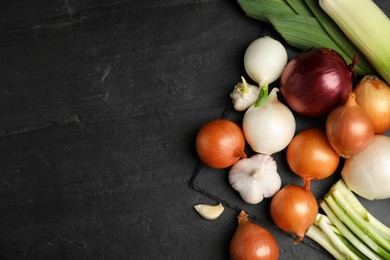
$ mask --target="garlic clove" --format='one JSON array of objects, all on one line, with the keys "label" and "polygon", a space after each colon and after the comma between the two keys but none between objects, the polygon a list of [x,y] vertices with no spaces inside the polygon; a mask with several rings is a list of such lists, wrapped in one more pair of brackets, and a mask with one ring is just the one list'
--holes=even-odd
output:
[{"label": "garlic clove", "polygon": [[218,205],[214,205],[200,204],[194,206],[195,210],[204,218],[209,220],[213,220],[217,218],[223,213],[224,209],[223,205],[220,202]]}]

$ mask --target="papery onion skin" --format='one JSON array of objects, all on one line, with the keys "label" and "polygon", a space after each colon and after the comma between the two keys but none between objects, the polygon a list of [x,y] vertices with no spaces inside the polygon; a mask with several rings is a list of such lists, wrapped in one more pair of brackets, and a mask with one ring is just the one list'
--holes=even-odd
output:
[{"label": "papery onion skin", "polygon": [[356,101],[367,113],[370,117],[372,121],[374,126],[374,130],[376,134],[382,134],[390,128],[390,86],[384,81],[374,75],[367,75],[359,82],[354,91],[356,95]]},{"label": "papery onion skin", "polygon": [[248,46],[244,55],[244,64],[245,70],[252,80],[256,81],[260,87],[270,84],[277,80],[280,76],[288,60],[288,55],[286,50],[284,46],[278,41],[268,36],[264,36],[259,38],[255,40]]},{"label": "papery onion skin", "polygon": [[318,180],[326,178],[335,172],[340,162],[340,157],[332,147],[329,142],[326,135],[325,130],[319,127],[313,127],[315,128],[306,129],[297,134],[290,143],[286,151],[286,156],[289,167],[292,171],[303,179],[305,183],[309,180]]},{"label": "papery onion skin", "polygon": [[199,158],[209,167],[218,169],[230,167],[241,158],[246,158],[246,155],[244,151],[245,145],[245,139],[241,128],[235,123],[227,119],[217,119],[204,124],[198,132],[196,139],[196,148]]},{"label": "papery onion skin", "polygon": [[328,116],[326,120],[326,132],[329,142],[339,155],[344,158],[348,158],[362,151],[370,142],[374,134],[374,129],[372,121],[364,109],[357,104],[355,98],[356,97],[355,93],[350,93],[348,100],[345,104],[334,109]]},{"label": "papery onion skin", "polygon": [[382,135],[375,135],[368,146],[364,150],[348,159],[345,162],[341,174],[342,178],[350,189],[362,197],[368,200],[373,200],[386,199],[390,198],[390,137]]},{"label": "papery onion skin", "polygon": [[296,128],[296,122],[293,114],[289,108],[278,100],[277,96],[278,88],[273,88],[264,103],[257,108],[256,105],[252,105],[246,112],[243,119],[243,130],[246,140],[254,152],[270,155],[278,152],[287,147],[287,146],[294,136]]},{"label": "papery onion skin", "polygon": [[318,204],[313,194],[309,190],[297,185],[289,184],[281,189],[280,191],[275,194],[271,201],[270,210],[272,219],[279,228],[285,231],[296,235],[297,239],[293,243],[297,243],[303,239],[305,234],[308,229],[315,221],[318,211]]},{"label": "papery onion skin", "polygon": [[230,252],[230,256],[232,260],[245,260],[249,259],[268,260],[277,260],[279,257],[279,248],[277,242],[274,237],[269,231],[262,227],[256,224],[249,221],[247,215],[244,211],[241,211],[238,217],[238,226],[233,236],[231,241],[229,250]]},{"label": "papery onion skin", "polygon": [[313,49],[302,53],[298,55],[287,64],[280,78],[281,85],[280,87],[281,93],[291,109],[301,115],[312,117],[318,117],[326,114],[336,107],[346,102],[348,95],[352,90],[352,69],[357,60],[352,63],[349,67],[338,53],[331,49],[324,48],[322,49]]}]

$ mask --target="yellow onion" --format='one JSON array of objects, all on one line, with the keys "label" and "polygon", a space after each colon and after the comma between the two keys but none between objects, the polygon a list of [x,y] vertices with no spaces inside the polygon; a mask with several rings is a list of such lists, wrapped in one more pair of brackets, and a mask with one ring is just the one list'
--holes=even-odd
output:
[{"label": "yellow onion", "polygon": [[270,209],[272,219],[279,228],[285,231],[296,235],[298,238],[293,242],[297,243],[303,239],[306,232],[315,221],[318,211],[318,204],[313,194],[308,190],[300,186],[290,184],[281,189],[272,199]]},{"label": "yellow onion", "polygon": [[196,140],[196,150],[199,157],[208,167],[219,169],[229,167],[236,163],[241,158],[245,158],[247,157],[244,151],[245,145],[245,140],[244,135],[240,127],[235,123],[226,119],[217,119],[209,122],[202,126],[197,135]]},{"label": "yellow onion", "polygon": [[367,75],[362,79],[356,87],[354,91],[356,95],[356,101],[367,113],[371,119],[374,126],[374,130],[376,134],[381,134],[390,128],[390,86],[384,81],[373,75]]},{"label": "yellow onion", "polygon": [[325,132],[322,128],[316,127],[314,128],[306,129],[297,134],[290,143],[287,148],[286,155],[287,161],[289,166],[292,171],[303,179],[306,189],[310,190],[310,181],[323,179],[334,173],[338,166],[340,160],[339,156],[329,143]]},{"label": "yellow onion", "polygon": [[279,256],[279,250],[278,245],[275,239],[271,233],[264,228],[256,224],[249,221],[247,215],[245,211],[241,211],[238,217],[238,226],[232,238],[230,245],[230,256],[232,260],[256,259],[261,260],[277,260]]},{"label": "yellow onion", "polygon": [[355,98],[356,97],[355,93],[350,93],[348,100],[345,104],[338,107],[331,111],[326,120],[326,132],[328,140],[332,146],[341,157],[348,158],[362,151],[370,142],[374,135],[374,129],[372,121],[364,109],[357,104]]}]

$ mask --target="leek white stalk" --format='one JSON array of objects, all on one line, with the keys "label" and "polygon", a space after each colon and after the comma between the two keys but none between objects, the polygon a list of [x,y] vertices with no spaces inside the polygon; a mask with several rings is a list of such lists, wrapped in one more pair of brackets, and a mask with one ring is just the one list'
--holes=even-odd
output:
[{"label": "leek white stalk", "polygon": [[354,44],[366,57],[381,76],[390,84],[390,20],[376,4],[371,0],[320,0],[319,3],[321,7],[333,20]]},{"label": "leek white stalk", "polygon": [[243,131],[246,139],[252,150],[258,153],[266,154],[270,155],[280,151],[287,147],[294,136],[296,128],[296,124],[295,119],[290,109],[278,100],[277,96],[278,88],[273,88],[268,96],[268,88],[263,88],[259,100],[246,111],[243,120]]},{"label": "leek white stalk", "polygon": [[325,199],[320,201],[320,205],[326,215],[318,213],[315,223],[308,231],[306,235],[316,241],[337,259],[342,259],[346,257],[349,259],[390,259],[390,228],[382,223],[368,212],[354,194],[347,186],[341,178],[331,188],[324,198]]}]

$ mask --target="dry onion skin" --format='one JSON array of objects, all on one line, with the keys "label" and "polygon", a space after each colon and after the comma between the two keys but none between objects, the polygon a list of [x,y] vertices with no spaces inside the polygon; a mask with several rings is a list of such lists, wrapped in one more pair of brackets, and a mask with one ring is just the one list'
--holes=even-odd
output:
[{"label": "dry onion skin", "polygon": [[375,135],[369,145],[364,150],[352,157],[346,160],[342,170],[341,175],[348,187],[350,189],[362,197],[368,200],[386,199],[390,198],[390,137],[383,135]]},{"label": "dry onion skin", "polygon": [[331,111],[326,120],[326,132],[329,142],[339,155],[344,158],[348,158],[362,151],[370,142],[374,134],[374,129],[372,121],[363,108],[356,103],[356,97],[355,93],[350,93],[348,100],[345,104],[338,107]]},{"label": "dry onion skin", "polygon": [[305,184],[306,189],[310,190],[310,180],[320,180],[329,176],[335,172],[340,162],[340,157],[332,147],[329,142],[323,129],[318,127],[307,129],[302,131],[295,136],[287,148],[286,155],[287,161],[290,168],[295,174],[301,177]]},{"label": "dry onion skin", "polygon": [[269,231],[262,227],[256,224],[249,221],[246,212],[242,210],[237,218],[238,220],[238,226],[233,236],[231,241],[229,250],[231,259],[234,260],[255,259],[260,260],[277,260],[279,257],[279,248],[277,242],[273,236]]},{"label": "dry onion skin", "polygon": [[240,127],[235,123],[226,119],[217,119],[204,124],[198,132],[196,139],[196,148],[199,158],[209,167],[218,169],[230,167],[241,158],[245,158],[247,157],[244,151],[245,145],[245,140],[244,135]]},{"label": "dry onion skin", "polygon": [[331,49],[323,48],[321,49],[312,49],[302,52],[291,60],[286,66],[281,76],[280,83],[280,87],[281,93],[291,109],[301,115],[313,117],[321,116],[326,114],[336,107],[346,102],[348,95],[352,90],[352,81],[351,77],[353,68],[357,61],[356,56],[348,67],[341,55]]},{"label": "dry onion skin", "polygon": [[318,205],[313,193],[300,186],[291,184],[284,187],[279,191],[276,194],[271,201],[270,210],[272,219],[279,228],[289,233],[295,234],[298,238],[293,243],[297,243],[303,239],[306,232],[315,221],[318,211]]},{"label": "dry onion skin", "polygon": [[247,142],[254,152],[270,155],[279,152],[287,147],[294,136],[296,128],[296,123],[294,115],[288,107],[278,100],[277,94],[279,90],[278,88],[273,88],[267,97],[265,93],[266,98],[263,104],[257,105],[257,102],[248,109],[245,113],[242,124],[243,132]]},{"label": "dry onion skin", "polygon": [[376,134],[382,134],[390,128],[390,86],[384,81],[374,75],[367,75],[359,82],[354,91],[356,95],[356,101],[367,113],[371,119],[374,126],[374,130]]}]

